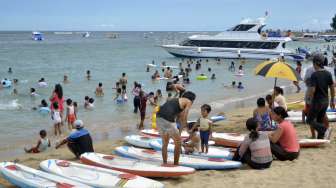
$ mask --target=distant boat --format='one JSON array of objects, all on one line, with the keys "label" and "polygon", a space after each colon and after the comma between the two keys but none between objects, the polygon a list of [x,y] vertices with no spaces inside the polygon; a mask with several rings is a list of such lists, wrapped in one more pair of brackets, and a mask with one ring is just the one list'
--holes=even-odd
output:
[{"label": "distant boat", "polygon": [[73,32],[54,32],[55,35],[69,35],[73,34]]},{"label": "distant boat", "polygon": [[319,42],[319,43],[323,42],[327,42],[326,38],[321,37],[318,33],[305,33],[300,37],[296,37],[293,39],[294,41],[307,42]]},{"label": "distant boat", "polygon": [[115,39],[119,37],[118,33],[108,33],[107,32],[106,37],[111,39]]},{"label": "distant boat", "polygon": [[85,32],[82,36],[82,37],[86,38],[90,37],[90,33],[89,32]]},{"label": "distant boat", "polygon": [[32,32],[32,40],[39,41],[40,41],[44,40],[43,35],[41,32]]}]

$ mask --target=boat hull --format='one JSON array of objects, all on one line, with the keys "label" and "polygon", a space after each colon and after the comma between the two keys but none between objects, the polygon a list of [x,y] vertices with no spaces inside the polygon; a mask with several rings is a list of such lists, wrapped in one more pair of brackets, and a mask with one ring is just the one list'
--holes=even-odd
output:
[{"label": "boat hull", "polygon": [[266,50],[246,49],[242,49],[216,48],[212,48],[206,47],[202,48],[198,47],[194,47],[174,45],[164,45],[160,47],[165,49],[169,53],[177,57],[182,57],[205,58],[218,58],[237,59],[241,58],[250,59],[258,59],[262,60],[269,59],[279,58],[282,53],[284,54],[285,59],[289,60],[298,61],[303,61],[305,56],[297,54],[282,52],[274,50]]}]

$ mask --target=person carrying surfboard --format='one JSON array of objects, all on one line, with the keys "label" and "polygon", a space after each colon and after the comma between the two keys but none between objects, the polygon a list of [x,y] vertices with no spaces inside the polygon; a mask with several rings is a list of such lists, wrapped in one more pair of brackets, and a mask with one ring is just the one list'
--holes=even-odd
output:
[{"label": "person carrying surfboard", "polygon": [[[161,106],[157,114],[157,126],[162,139],[162,152],[163,164],[167,164],[167,156],[168,158],[167,149],[170,137],[174,140],[175,147],[174,152],[174,165],[178,165],[179,161],[181,146],[181,138],[180,133],[183,127],[187,127],[187,122],[189,110],[191,107],[196,96],[193,92],[187,91],[179,98],[174,98],[168,101]],[[180,132],[176,126],[176,119],[180,124]]]}]

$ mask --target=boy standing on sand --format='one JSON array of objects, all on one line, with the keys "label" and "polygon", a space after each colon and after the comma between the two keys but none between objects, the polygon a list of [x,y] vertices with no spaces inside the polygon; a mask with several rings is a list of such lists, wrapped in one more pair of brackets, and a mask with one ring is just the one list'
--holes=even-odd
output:
[{"label": "boy standing on sand", "polygon": [[196,126],[199,126],[200,128],[201,147],[201,152],[204,153],[208,153],[208,144],[209,138],[211,134],[212,125],[212,121],[210,120],[209,120],[208,116],[211,111],[211,106],[207,104],[205,104],[201,106],[201,116],[196,124]]}]

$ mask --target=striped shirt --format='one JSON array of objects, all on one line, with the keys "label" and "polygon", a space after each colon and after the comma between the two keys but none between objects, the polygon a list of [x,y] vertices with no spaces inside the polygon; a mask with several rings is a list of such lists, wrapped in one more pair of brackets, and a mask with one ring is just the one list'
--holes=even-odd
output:
[{"label": "striped shirt", "polygon": [[241,144],[239,150],[239,156],[242,157],[248,148],[251,152],[251,160],[256,163],[262,164],[267,163],[272,161],[272,155],[270,145],[270,141],[266,132],[258,132],[259,134],[259,136],[257,140],[253,141],[249,137],[249,135],[246,135],[244,140]]}]

